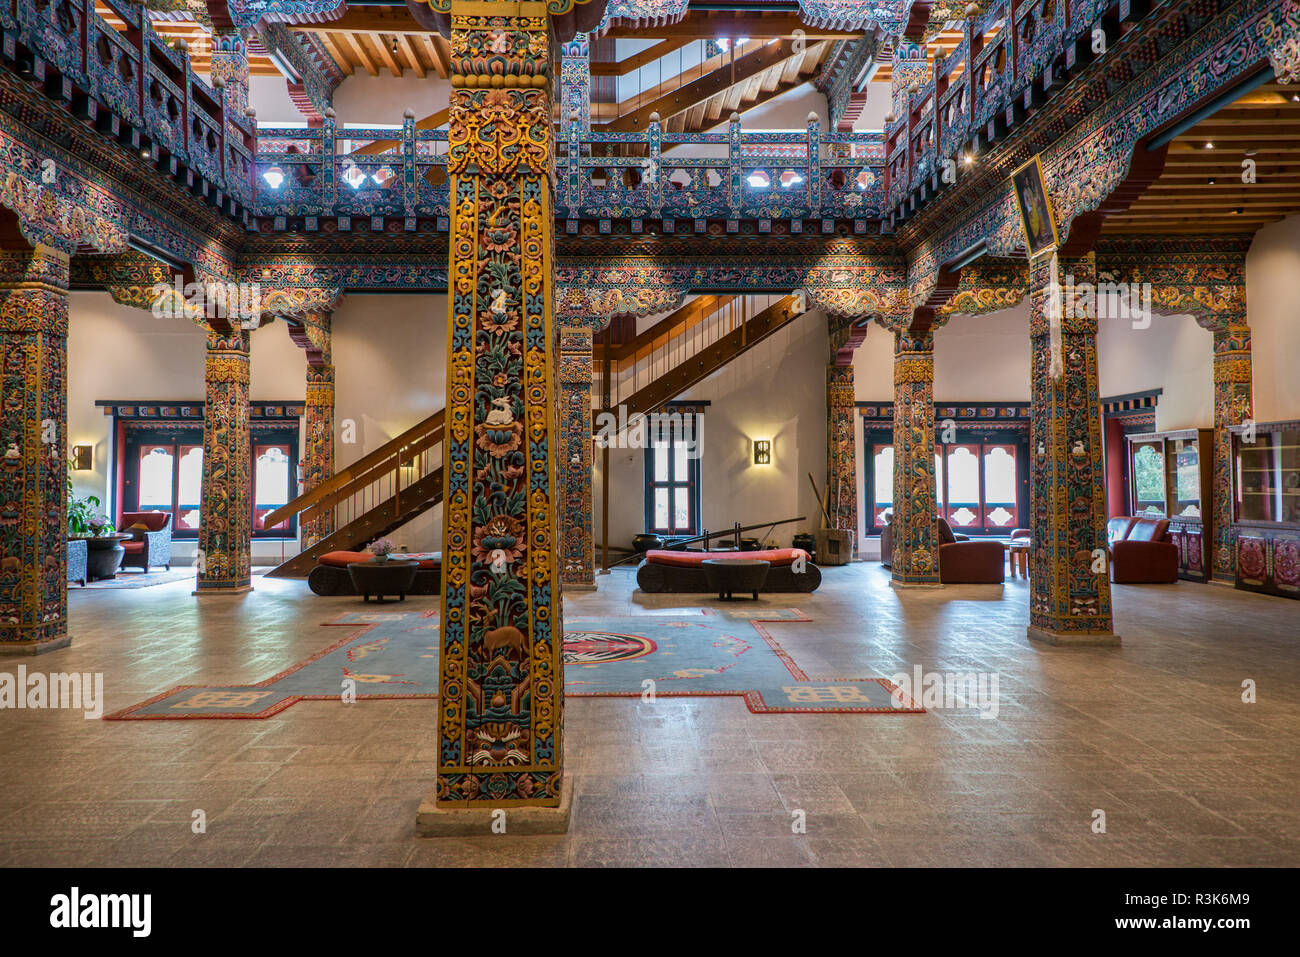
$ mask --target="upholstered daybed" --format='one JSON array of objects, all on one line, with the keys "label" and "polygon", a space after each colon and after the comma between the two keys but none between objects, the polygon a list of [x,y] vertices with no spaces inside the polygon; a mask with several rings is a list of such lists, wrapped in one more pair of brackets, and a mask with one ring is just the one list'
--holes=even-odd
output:
[{"label": "upholstered daybed", "polygon": [[[645,553],[645,560],[638,570],[637,577],[638,586],[645,592],[694,592],[705,593],[710,591],[702,564],[705,559],[748,559],[768,561],[771,565],[762,592],[813,592],[821,582],[821,571],[810,561],[808,553],[802,549],[787,548],[753,551],[719,552],[650,550]],[[794,565],[796,559],[801,559],[802,570],[796,572]]]},{"label": "upholstered daybed", "polygon": [[[368,552],[336,551],[319,556],[318,563],[308,576],[308,584],[313,592],[321,596],[358,594],[352,583],[347,567],[350,563],[373,561],[373,555]],[[427,552],[423,553],[392,553],[392,560],[418,560],[418,565],[414,584],[408,594],[419,595],[436,595],[441,593],[441,552]]]}]

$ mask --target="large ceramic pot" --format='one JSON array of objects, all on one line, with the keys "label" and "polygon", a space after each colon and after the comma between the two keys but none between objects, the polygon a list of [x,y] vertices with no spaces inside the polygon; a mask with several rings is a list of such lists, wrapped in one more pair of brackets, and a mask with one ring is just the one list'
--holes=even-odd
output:
[{"label": "large ceramic pot", "polygon": [[643,553],[649,550],[662,548],[663,544],[663,540],[657,535],[650,533],[641,533],[634,536],[633,541],[634,550],[639,553]]},{"label": "large ceramic pot", "polygon": [[87,574],[90,581],[114,578],[120,568],[126,551],[120,542],[133,537],[125,534],[111,534],[109,535],[88,537],[84,539],[87,547]]}]

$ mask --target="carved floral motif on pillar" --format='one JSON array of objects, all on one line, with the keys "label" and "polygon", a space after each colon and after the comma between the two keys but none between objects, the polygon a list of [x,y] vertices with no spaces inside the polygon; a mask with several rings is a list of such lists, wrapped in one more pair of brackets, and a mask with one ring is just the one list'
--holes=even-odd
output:
[{"label": "carved floral motif on pillar", "polygon": [[67,476],[67,385],[66,380],[68,313],[69,255],[59,249],[39,244],[31,251],[0,251],[0,646],[9,651],[37,651],[66,644]]},{"label": "carved floral motif on pillar", "polygon": [[250,584],[251,485],[250,476],[249,397],[249,337],[239,327],[208,333],[205,372],[204,448],[197,561],[197,593],[246,591]]},{"label": "carved floral motif on pillar", "polygon": [[932,333],[896,332],[894,364],[894,470],[892,532],[893,547],[892,578],[898,584],[935,585],[939,583],[938,536],[936,517],[936,492],[933,387],[934,370]]},{"label": "carved floral motif on pillar", "polygon": [[1030,637],[1055,643],[1067,641],[1114,643],[1106,546],[1106,511],[1097,371],[1095,299],[1074,292],[1074,285],[1096,284],[1095,258],[1091,253],[1079,258],[1060,258],[1054,288],[1051,257],[1041,256],[1031,263],[1031,344],[1030,523],[1033,544],[1030,555]]},{"label": "carved floral motif on pillar", "polygon": [[850,555],[856,555],[857,505],[857,490],[854,371],[852,365],[832,365],[827,366],[827,468],[825,497],[834,528],[848,530],[850,537]]},{"label": "carved floral motif on pillar", "polygon": [[592,470],[593,460],[591,391],[593,379],[593,332],[589,327],[565,327],[560,330],[559,401],[560,459],[558,468],[562,477],[563,507],[561,573],[564,585],[594,586],[594,546],[592,488]]},{"label": "carved floral motif on pillar", "polygon": [[448,160],[451,199],[447,438],[443,563],[444,585],[437,802],[441,808],[556,806],[561,800],[562,630],[555,501],[558,434],[554,377],[556,347],[553,320],[551,41],[546,15],[524,16],[516,4],[451,4],[452,87]]}]

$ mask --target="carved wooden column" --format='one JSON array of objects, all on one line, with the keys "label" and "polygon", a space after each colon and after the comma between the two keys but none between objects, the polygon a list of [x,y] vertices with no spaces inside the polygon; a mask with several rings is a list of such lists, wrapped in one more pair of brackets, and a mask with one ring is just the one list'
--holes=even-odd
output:
[{"label": "carved wooden column", "polygon": [[560,122],[565,132],[576,114],[578,127],[584,131],[590,130],[591,77],[590,62],[590,41],[587,34],[578,34],[570,41],[562,45],[560,81],[561,111]]},{"label": "carved wooden column", "polygon": [[66,583],[67,547],[67,384],[66,379],[68,311],[69,256],[54,247],[39,245],[24,251],[0,250],[0,654],[35,654],[68,645]]},{"label": "carved wooden column", "polygon": [[205,371],[206,392],[204,422],[204,445],[196,594],[238,593],[250,589],[250,564],[251,502],[249,412],[249,338],[243,329],[236,327],[208,332]]},{"label": "carved wooden column", "polygon": [[1075,287],[1096,288],[1096,271],[1093,253],[1077,258],[1060,258],[1054,287],[1051,256],[1040,256],[1030,264],[1031,328],[1031,429],[1030,526],[1033,538],[1030,559],[1030,638],[1048,643],[1114,645],[1120,642],[1112,629],[1109,572],[1106,560],[1106,512],[1097,370],[1095,298],[1074,293]]},{"label": "carved wooden column", "polygon": [[567,828],[569,789],[562,784],[562,625],[556,506],[558,430],[555,378],[556,338],[553,317],[552,118],[553,39],[547,13],[568,8],[569,3],[433,2],[434,11],[449,9],[452,74],[448,163],[451,214],[446,479],[444,514],[442,638],[437,787],[420,809],[416,825],[421,834],[487,833],[493,812],[505,808],[540,830]]},{"label": "carved wooden column", "polygon": [[1213,331],[1214,423],[1211,497],[1212,529],[1212,575],[1214,580],[1231,584],[1235,582],[1236,566],[1236,546],[1233,532],[1232,485],[1232,435],[1229,427],[1243,425],[1253,417],[1251,333],[1246,323],[1244,303],[1239,315],[1215,317],[1217,323]]},{"label": "carved wooden column", "polygon": [[[303,492],[309,491],[334,475],[335,401],[335,369],[332,363],[331,314],[325,313],[308,317],[303,326],[309,342],[305,400],[303,467]],[[304,521],[301,530],[301,546],[305,550],[334,532],[334,511],[326,508],[316,517]]]},{"label": "carved wooden column", "polygon": [[561,575],[565,587],[580,590],[595,589],[592,495],[592,419],[591,392],[593,377],[593,331],[588,327],[566,327],[560,330],[559,388],[560,392],[559,422],[563,509]]},{"label": "carved wooden column", "polygon": [[836,528],[850,531],[850,555],[856,558],[857,548],[856,531],[858,526],[857,503],[856,438],[854,371],[852,365],[831,364],[827,369],[827,460],[826,491],[827,509]]},{"label": "carved wooden column", "polygon": [[892,578],[894,585],[939,585],[938,535],[936,517],[936,494],[933,383],[933,334],[927,331],[922,333],[896,332],[894,364],[894,472],[893,517],[890,523],[893,545]]}]

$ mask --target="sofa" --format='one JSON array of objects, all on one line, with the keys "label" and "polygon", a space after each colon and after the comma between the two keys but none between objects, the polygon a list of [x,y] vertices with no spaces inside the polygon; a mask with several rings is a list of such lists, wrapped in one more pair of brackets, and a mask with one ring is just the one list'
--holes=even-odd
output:
[{"label": "sofa", "polygon": [[[317,560],[319,564],[308,574],[308,584],[313,593],[323,596],[343,596],[360,594],[355,588],[347,568],[348,564],[374,561],[374,556],[369,552],[341,551],[324,553]],[[407,594],[420,595],[441,595],[441,552],[411,553],[393,552],[389,560],[416,560],[418,564],[414,584]]]},{"label": "sofa", "polygon": [[1178,579],[1179,556],[1177,546],[1170,538],[1168,519],[1157,516],[1119,516],[1108,520],[1107,535],[1110,552],[1111,580],[1115,583],[1131,584],[1144,583],[1175,583]]},{"label": "sofa", "polygon": [[937,525],[939,540],[938,558],[939,562],[940,582],[944,584],[1003,584],[1005,575],[1005,549],[1003,543],[997,540],[975,539],[954,533],[946,519],[938,516]]},{"label": "sofa", "polygon": [[[813,592],[821,583],[821,572],[804,549],[787,548],[751,551],[709,552],[698,551],[648,550],[637,572],[637,583],[642,591],[650,593],[705,593],[711,591],[702,564],[705,559],[743,559],[769,561],[770,567],[762,592]],[[801,558],[803,565],[802,571],[796,572],[793,566]]]},{"label": "sofa", "polygon": [[88,572],[88,547],[84,539],[70,539],[67,543],[68,549],[66,578],[68,582],[79,582],[83,588],[87,584]]},{"label": "sofa", "polygon": [[123,512],[121,527],[122,532],[133,532],[135,538],[121,542],[124,552],[121,568],[138,567],[147,573],[151,567],[160,565],[170,570],[172,538],[172,513],[163,511]]}]

